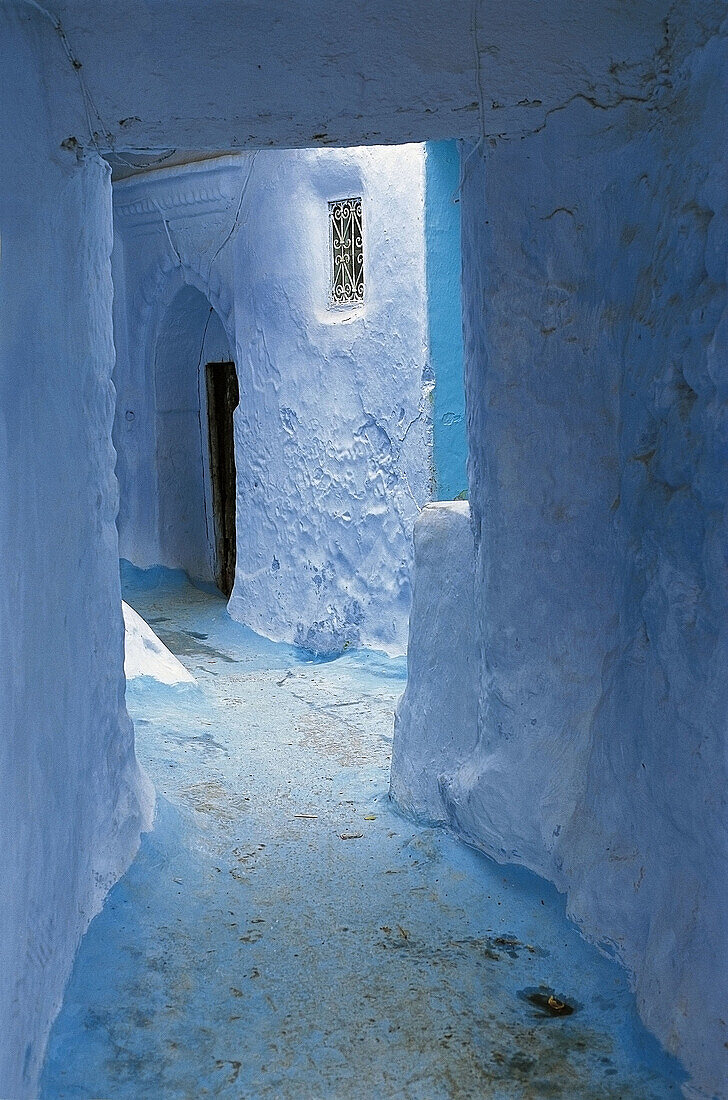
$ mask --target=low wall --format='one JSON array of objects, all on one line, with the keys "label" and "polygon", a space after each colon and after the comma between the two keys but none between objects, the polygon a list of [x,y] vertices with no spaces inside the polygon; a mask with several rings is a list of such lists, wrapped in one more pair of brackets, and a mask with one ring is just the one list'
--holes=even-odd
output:
[{"label": "low wall", "polygon": [[414,587],[409,631],[407,688],[396,711],[390,794],[401,808],[423,820],[441,823],[448,821],[441,785],[471,755],[477,736],[478,691],[477,682],[476,622],[473,595],[474,569],[474,547],[468,502],[438,502],[426,506],[414,526]]}]

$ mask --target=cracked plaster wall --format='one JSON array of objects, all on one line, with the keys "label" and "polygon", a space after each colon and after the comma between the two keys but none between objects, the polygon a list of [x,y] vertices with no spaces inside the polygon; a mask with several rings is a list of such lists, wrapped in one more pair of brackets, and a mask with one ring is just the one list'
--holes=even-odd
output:
[{"label": "cracked plaster wall", "polygon": [[[726,739],[728,720],[728,529],[727,294],[728,226],[725,4],[694,4],[684,13],[672,8],[655,55],[608,94],[572,96],[531,134],[493,133],[465,159],[463,210],[464,285],[471,500],[476,549],[475,590],[480,661],[478,745],[463,758],[475,731],[464,720],[447,761],[431,756],[426,723],[419,749],[410,728],[400,730],[426,774],[413,789],[417,759],[395,772],[392,789],[428,796],[419,813],[447,821],[461,836],[500,860],[526,864],[567,891],[569,911],[588,935],[618,955],[632,972],[641,1016],[691,1073],[687,1096],[725,1096],[728,988],[725,902],[728,878]],[[433,647],[426,624],[413,622],[409,659],[424,661],[417,646]],[[413,680],[399,717],[410,722],[426,694]],[[473,635],[464,600],[460,628],[464,649]],[[415,589],[415,609],[427,600]]]},{"label": "cracked plaster wall", "polygon": [[[164,564],[185,567],[194,577],[212,579],[201,555],[175,556],[163,542],[160,504],[176,473],[198,503],[201,491],[176,465],[160,478],[159,389],[155,414],[154,378],[164,357],[170,394],[174,388],[174,359],[177,355],[180,387],[189,387],[187,432],[201,445],[192,407],[198,364],[203,368],[209,349],[200,354],[205,310],[187,311],[185,349],[166,353],[169,302],[186,285],[205,293],[215,307],[235,351],[240,390],[235,432],[238,495],[237,570],[229,613],[269,637],[296,642],[317,653],[339,652],[348,645],[369,645],[396,654],[405,650],[410,596],[411,534],[418,508],[431,496],[431,417],[425,277],[423,146],[256,153],[164,170],[123,181],[115,187],[117,246],[115,257],[118,410],[115,431],[121,489],[120,553],[138,565]],[[356,195],[364,197],[365,302],[362,306],[329,308],[328,200]],[[203,546],[197,535],[178,540],[182,547]]]},{"label": "cracked plaster wall", "polygon": [[[253,0],[177,0],[173,5],[127,0],[101,8],[96,0],[57,0],[50,6],[61,21],[88,88],[90,122],[102,147],[119,154],[118,165],[183,156],[188,151],[371,145],[479,136],[483,106],[498,113],[491,128],[497,132],[530,130],[541,123],[546,112],[576,93],[602,96],[630,73],[660,37],[660,23],[669,5],[663,0],[640,0],[638,5],[594,0],[586,10],[582,0],[509,0],[508,4],[482,0],[445,4],[440,0],[370,0],[342,8],[339,0],[294,0],[282,6]],[[85,145],[89,126],[56,131],[58,143],[71,135]]]}]

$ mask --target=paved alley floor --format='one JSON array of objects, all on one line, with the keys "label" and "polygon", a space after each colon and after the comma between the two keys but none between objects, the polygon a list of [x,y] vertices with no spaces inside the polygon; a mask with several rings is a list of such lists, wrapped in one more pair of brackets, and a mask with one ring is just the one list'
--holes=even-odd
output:
[{"label": "paved alley floor", "polygon": [[138,755],[158,790],[157,818],[129,871],[113,890],[82,942],[60,1015],[52,1030],[42,1083],[42,1097],[193,1098],[205,1096],[317,1100],[562,1097],[595,1100],[680,1097],[681,1074],[640,1025],[624,973],[585,942],[565,917],[563,899],[542,881],[517,869],[500,867],[438,830],[418,827],[394,812],[387,795],[394,706],[405,685],[405,662],[359,651],[328,662],[311,660],[293,647],[268,642],[228,619],[223,599],[191,587],[178,573],[124,571],[124,597],[193,673],[198,685],[165,686],[146,678],[129,682],[126,700],[135,723]]}]

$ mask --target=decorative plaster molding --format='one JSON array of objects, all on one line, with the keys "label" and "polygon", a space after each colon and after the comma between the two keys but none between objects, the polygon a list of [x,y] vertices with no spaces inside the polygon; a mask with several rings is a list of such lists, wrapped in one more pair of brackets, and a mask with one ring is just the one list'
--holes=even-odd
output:
[{"label": "decorative plaster molding", "polygon": [[129,227],[156,223],[161,216],[172,218],[182,216],[186,217],[226,212],[236,200],[247,158],[242,157],[226,158],[223,164],[215,162],[199,162],[128,178],[114,185],[114,213],[116,218],[125,222]]},{"label": "decorative plaster molding", "polygon": [[140,224],[158,219],[161,212],[173,216],[183,208],[188,215],[188,207],[198,207],[200,213],[224,212],[231,204],[233,196],[220,188],[199,189],[161,195],[156,200],[148,199],[140,199],[121,205],[115,205],[115,214],[119,218]]}]

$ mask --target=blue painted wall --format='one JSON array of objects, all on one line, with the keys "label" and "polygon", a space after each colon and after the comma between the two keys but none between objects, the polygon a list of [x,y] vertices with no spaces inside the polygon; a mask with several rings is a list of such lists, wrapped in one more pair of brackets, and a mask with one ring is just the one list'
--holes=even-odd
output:
[{"label": "blue painted wall", "polygon": [[439,141],[426,144],[426,184],[425,217],[428,310],[430,361],[434,376],[433,445],[437,499],[452,499],[467,494],[467,444],[466,440],[461,293],[461,265],[459,181],[460,164],[458,145],[456,141]]}]

